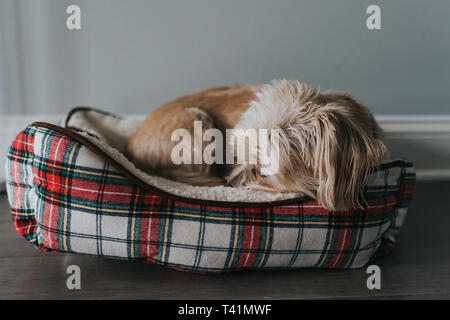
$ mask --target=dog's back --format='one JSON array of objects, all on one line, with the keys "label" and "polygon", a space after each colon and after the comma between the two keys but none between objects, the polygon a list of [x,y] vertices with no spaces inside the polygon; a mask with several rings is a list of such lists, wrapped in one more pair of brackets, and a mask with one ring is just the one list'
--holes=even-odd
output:
[{"label": "dog's back", "polygon": [[[194,121],[202,121],[202,137],[206,130],[213,128],[219,129],[225,138],[225,130],[234,128],[235,124],[239,121],[242,114],[248,109],[250,101],[254,99],[257,86],[249,85],[234,85],[209,89],[180,97],[161,106],[150,114],[130,139],[127,146],[127,155],[135,164],[138,168],[151,174],[156,174],[174,180],[196,185],[214,185],[223,184],[224,169],[215,164],[196,163],[175,165],[171,158],[172,149],[178,142],[171,141],[172,133],[177,129],[186,129],[194,138]],[[203,148],[194,148],[193,138],[190,148],[192,152],[191,159],[195,159],[194,151],[204,149],[207,143],[202,140]]]}]

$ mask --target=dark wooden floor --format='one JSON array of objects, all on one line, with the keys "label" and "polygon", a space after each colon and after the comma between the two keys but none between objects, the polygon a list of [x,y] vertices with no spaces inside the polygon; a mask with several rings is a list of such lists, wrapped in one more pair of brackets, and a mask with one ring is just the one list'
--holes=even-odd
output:
[{"label": "dark wooden floor", "polygon": [[[367,273],[365,269],[345,271],[303,270],[281,271],[254,271],[223,275],[198,275],[180,272],[156,265],[119,261],[80,255],[65,254],[56,252],[42,253],[36,250],[14,231],[5,194],[0,195],[0,299],[105,299],[255,299],[352,298],[356,299],[367,298],[423,299],[439,298],[450,299],[450,183],[434,183],[432,184],[419,184],[406,223],[399,236],[398,246],[391,256],[377,262],[381,269],[382,286],[381,290],[368,290],[366,286]],[[81,290],[68,290],[66,286],[66,267],[73,264],[80,266],[82,274]]]}]

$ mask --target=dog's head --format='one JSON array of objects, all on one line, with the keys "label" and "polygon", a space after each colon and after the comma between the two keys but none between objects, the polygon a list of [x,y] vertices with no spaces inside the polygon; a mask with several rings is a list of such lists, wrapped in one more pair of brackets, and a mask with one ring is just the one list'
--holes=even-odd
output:
[{"label": "dog's head", "polygon": [[[387,149],[380,137],[381,131],[368,109],[349,95],[330,92],[321,92],[305,84],[294,81],[280,80],[264,86],[258,93],[236,127],[242,129],[278,129],[268,134],[270,145],[277,144],[278,159],[277,170],[265,175],[263,165],[259,162],[251,164],[246,163],[235,166],[227,178],[228,183],[234,186],[244,186],[257,190],[273,192],[299,192],[317,199],[322,206],[333,211],[351,208],[362,208],[361,193],[367,176],[373,167],[381,162]],[[249,153],[260,159],[261,152],[259,143],[256,149],[251,147]]]}]

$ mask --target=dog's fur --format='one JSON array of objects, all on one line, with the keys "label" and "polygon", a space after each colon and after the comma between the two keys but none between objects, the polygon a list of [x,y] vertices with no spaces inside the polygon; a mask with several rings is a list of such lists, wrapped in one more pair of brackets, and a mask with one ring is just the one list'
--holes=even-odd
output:
[{"label": "dog's fur", "polygon": [[[237,187],[244,187],[272,192],[297,192],[317,199],[322,206],[333,211],[362,207],[361,193],[365,180],[371,169],[382,161],[386,153],[381,130],[368,109],[348,94],[332,92],[320,92],[316,89],[297,81],[277,80],[265,85],[237,85],[210,89],[184,96],[165,104],[150,114],[130,140],[127,146],[127,156],[142,170],[194,185],[216,185],[225,183]],[[280,148],[279,169],[276,174],[269,176],[261,176],[258,164],[212,165],[204,164],[189,164],[175,165],[171,160],[171,151],[175,144],[170,138],[174,129],[185,128],[193,134],[195,119],[203,122],[203,131],[212,128],[218,128],[226,136],[225,130],[235,128],[250,129],[280,129]]]}]

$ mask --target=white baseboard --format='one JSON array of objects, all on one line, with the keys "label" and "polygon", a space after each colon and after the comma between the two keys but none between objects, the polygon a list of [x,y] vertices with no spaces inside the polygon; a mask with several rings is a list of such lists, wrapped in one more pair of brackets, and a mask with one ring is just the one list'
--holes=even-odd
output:
[{"label": "white baseboard", "polygon": [[450,115],[381,115],[376,117],[377,121],[385,131],[388,147],[391,153],[391,158],[401,158],[414,163],[416,170],[418,181],[437,181],[450,180]]}]

